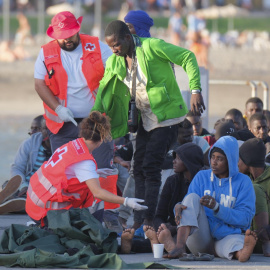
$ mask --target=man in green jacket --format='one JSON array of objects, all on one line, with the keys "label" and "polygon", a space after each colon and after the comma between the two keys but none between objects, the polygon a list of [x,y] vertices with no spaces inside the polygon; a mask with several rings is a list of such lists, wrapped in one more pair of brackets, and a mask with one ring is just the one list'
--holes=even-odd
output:
[{"label": "man in green jacket", "polygon": [[258,243],[262,242],[262,249],[265,256],[270,257],[270,239],[268,234],[267,236],[267,231],[270,230],[269,222],[270,206],[270,167],[265,165],[265,157],[266,151],[265,146],[262,140],[258,138],[253,138],[248,140],[243,143],[239,150],[239,164],[238,162],[239,171],[249,175],[252,181],[256,196],[256,213],[252,224],[253,226],[253,230],[255,229],[259,232],[258,235],[259,240],[262,240]]},{"label": "man in green jacket", "polygon": [[[132,35],[124,22],[120,21],[112,21],[105,30],[105,39],[114,54],[107,60],[104,76],[101,82],[93,109],[107,114],[111,119],[112,136],[116,138],[125,135],[128,131],[128,120],[138,121],[136,144],[136,150],[134,156],[135,195],[144,199],[148,209],[142,213],[135,211],[133,228],[136,229],[144,224],[153,226],[153,220],[155,213],[161,181],[161,168],[165,155],[171,144],[176,141],[177,133],[177,124],[183,120],[188,111],[187,107],[183,99],[171,67],[170,62],[181,65],[188,75],[190,87],[192,93],[191,102],[191,107],[199,116],[205,108],[201,92],[200,76],[198,64],[193,53],[185,49],[167,43],[162,40],[153,38],[141,38]],[[131,119],[130,104],[135,99],[138,117]]]}]

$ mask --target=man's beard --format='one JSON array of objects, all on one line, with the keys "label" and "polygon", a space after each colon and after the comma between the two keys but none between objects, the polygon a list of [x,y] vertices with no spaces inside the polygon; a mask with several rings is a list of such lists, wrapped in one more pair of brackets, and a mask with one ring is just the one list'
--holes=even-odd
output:
[{"label": "man's beard", "polygon": [[[66,51],[72,51],[76,49],[80,43],[80,39],[78,33],[77,35],[77,40],[75,42],[71,41],[65,42],[63,44],[59,44],[59,45],[61,48],[62,49]],[[68,46],[65,44],[70,44],[70,46]]]}]

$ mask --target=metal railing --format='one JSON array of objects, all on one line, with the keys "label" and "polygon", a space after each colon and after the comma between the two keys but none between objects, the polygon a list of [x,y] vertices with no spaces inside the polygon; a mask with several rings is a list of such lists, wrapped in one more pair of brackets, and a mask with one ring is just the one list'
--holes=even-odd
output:
[{"label": "metal railing", "polygon": [[251,87],[251,97],[257,97],[257,91],[258,86],[261,86],[263,89],[263,103],[264,105],[263,109],[264,109],[268,110],[269,104],[269,88],[268,84],[264,81],[259,81],[253,80],[249,81],[239,80],[209,80],[209,84],[222,85],[247,85]]}]

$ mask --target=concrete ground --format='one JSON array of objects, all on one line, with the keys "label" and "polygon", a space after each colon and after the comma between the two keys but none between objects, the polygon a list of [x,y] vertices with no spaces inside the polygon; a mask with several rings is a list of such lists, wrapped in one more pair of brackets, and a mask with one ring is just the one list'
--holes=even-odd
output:
[{"label": "concrete ground", "polygon": [[[177,267],[181,267],[184,269],[254,269],[270,269],[270,258],[265,257],[261,255],[256,254],[252,255],[249,261],[245,263],[241,263],[236,260],[231,261],[224,259],[216,258],[212,261],[204,262],[205,261],[191,262],[183,262],[176,259],[171,260],[165,259],[154,259],[152,253],[136,253],[138,254],[119,255],[126,263],[151,262],[171,265]],[[12,224],[21,224],[25,225],[31,219],[26,215],[0,215],[0,239],[4,230],[8,228]],[[0,266],[0,270],[8,269],[8,268]],[[20,268],[12,268],[15,269],[22,269]]]}]

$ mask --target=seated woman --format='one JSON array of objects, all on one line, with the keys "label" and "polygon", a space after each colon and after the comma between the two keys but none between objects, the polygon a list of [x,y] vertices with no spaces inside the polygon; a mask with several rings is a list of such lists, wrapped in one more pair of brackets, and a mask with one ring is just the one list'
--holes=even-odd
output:
[{"label": "seated woman", "polygon": [[[249,230],[255,211],[255,193],[251,181],[249,177],[239,172],[238,167],[239,151],[236,139],[230,136],[223,136],[214,145],[210,152],[210,161],[211,169],[198,172],[191,183],[189,187],[187,195],[182,202],[176,205],[175,210],[175,217],[177,225],[177,239],[175,243],[169,231],[163,223],[158,233],[158,241],[165,244],[165,249],[168,251],[167,258],[176,258],[185,256],[185,249],[186,245],[193,254],[202,253],[207,253],[214,254],[219,257],[230,259],[235,258],[242,262],[247,261],[252,253],[257,239],[256,234]],[[245,235],[241,234],[245,231]]]},{"label": "seated woman", "polygon": [[46,217],[49,210],[55,210],[75,208],[87,208],[92,206],[96,202],[96,198],[113,203],[123,204],[137,210],[143,210],[148,208],[137,203],[145,201],[134,198],[124,198],[113,194],[101,188],[99,182],[99,176],[96,171],[97,167],[96,163],[92,155],[92,151],[100,146],[103,141],[107,141],[111,139],[110,132],[110,123],[107,117],[98,112],[91,112],[88,118],[85,118],[80,125],[80,138],[72,141],[58,148],[46,163],[45,161],[38,171],[31,177],[27,194],[26,205],[26,212],[32,219],[43,226],[47,223]]},{"label": "seated woman", "polygon": [[[167,227],[171,230],[172,235],[176,235],[176,224],[174,220],[174,216],[173,209],[176,203],[182,200],[186,194],[190,183],[197,172],[203,168],[204,164],[204,156],[200,147],[192,143],[187,143],[176,148],[173,152],[173,167],[175,174],[167,178],[163,188],[157,208],[154,220],[154,225],[157,230],[162,223],[166,223]],[[121,240],[122,252],[127,254],[131,251],[138,252],[142,252],[142,242],[136,244],[136,240],[131,241],[135,231],[134,229],[126,229],[122,234]],[[152,226],[144,226],[145,235],[151,240],[151,243],[158,243],[156,232]],[[143,244],[144,248],[147,244],[150,247],[148,239]],[[137,248],[140,244],[141,246]],[[147,252],[149,252],[148,248]]]}]

